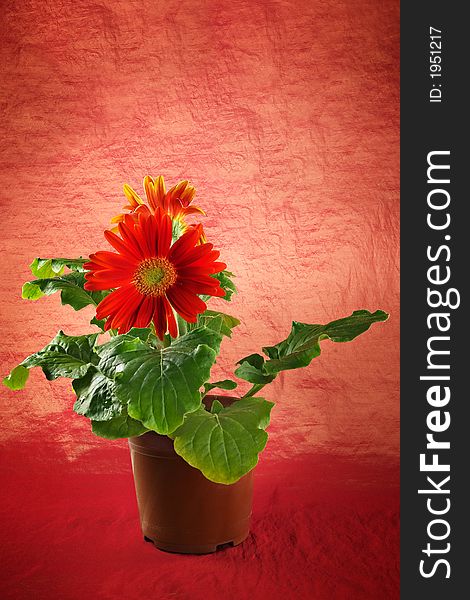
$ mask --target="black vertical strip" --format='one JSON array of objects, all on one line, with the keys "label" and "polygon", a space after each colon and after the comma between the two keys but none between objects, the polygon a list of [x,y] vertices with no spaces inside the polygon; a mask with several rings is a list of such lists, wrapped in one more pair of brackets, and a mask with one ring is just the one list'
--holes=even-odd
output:
[{"label": "black vertical strip", "polygon": [[[401,6],[401,351],[401,597],[405,600],[470,597],[468,521],[470,478],[469,462],[470,458],[470,394],[465,384],[470,370],[468,300],[470,227],[469,220],[470,193],[466,188],[470,173],[468,142],[469,130],[467,97],[470,50],[470,30],[463,13],[465,3],[432,1],[422,3],[403,2]],[[450,184],[427,181],[428,153],[435,151],[449,151],[449,155],[433,155],[433,162],[451,166],[449,171],[434,169],[434,179],[450,179]],[[455,305],[460,297],[460,307],[429,307],[427,289],[439,291],[444,298],[450,292],[450,304]],[[423,452],[428,465],[436,454],[439,465],[450,465],[450,471],[420,471],[420,456]],[[427,434],[432,434],[435,441],[450,442],[450,449],[427,449]],[[428,368],[428,344],[431,337],[431,348],[451,353],[431,356],[434,369]],[[440,56],[441,76],[431,78],[433,56]],[[431,203],[444,205],[449,193],[450,205],[442,211],[428,207],[428,195],[432,190]],[[434,225],[442,225],[450,218],[449,227],[440,230],[432,229],[427,223],[428,213]],[[430,102],[431,90],[441,90],[442,102]],[[431,386],[441,386],[430,398],[437,401],[433,407],[427,399]],[[420,376],[448,376],[451,380],[420,380]],[[450,323],[449,331],[440,331],[433,313],[442,315],[439,322],[443,329]],[[450,389],[450,401],[445,405],[444,386]],[[431,283],[428,278],[443,280],[451,273],[447,283]],[[436,511],[450,510],[439,515],[430,513],[429,508]],[[431,301],[438,305],[438,294],[433,294]],[[433,575],[426,578],[420,572],[420,564],[424,573]],[[430,54],[441,46],[441,54]],[[439,92],[433,91],[431,95],[438,100]],[[420,489],[436,492],[419,494]],[[449,416],[450,426],[445,428]]]}]

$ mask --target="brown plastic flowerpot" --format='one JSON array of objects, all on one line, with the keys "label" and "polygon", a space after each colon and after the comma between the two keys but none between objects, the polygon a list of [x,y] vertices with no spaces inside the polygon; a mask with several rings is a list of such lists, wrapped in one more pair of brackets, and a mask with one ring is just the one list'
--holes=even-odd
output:
[{"label": "brown plastic flowerpot", "polygon": [[[153,432],[149,432],[137,437],[130,438],[129,443],[142,531],[145,539],[154,543],[157,548],[171,552],[201,554],[214,552],[222,547],[237,545],[244,541],[249,533],[252,504],[253,470],[233,484],[227,485],[211,482],[198,470],[192,467],[175,453],[171,439]],[[225,406],[237,399],[217,397]],[[205,398],[207,403],[211,403],[215,396]]]}]

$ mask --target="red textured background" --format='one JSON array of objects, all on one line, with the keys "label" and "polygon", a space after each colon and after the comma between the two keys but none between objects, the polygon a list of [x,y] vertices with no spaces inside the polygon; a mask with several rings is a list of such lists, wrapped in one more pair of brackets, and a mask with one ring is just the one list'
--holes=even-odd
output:
[{"label": "red textured background", "polygon": [[1,597],[7,599],[186,599],[233,598],[377,600],[398,598],[398,235],[399,129],[398,50],[398,0],[161,1],[111,0],[22,1],[2,3],[1,36],[1,135],[2,277],[0,281],[2,320],[1,364],[4,372],[47,343],[60,327],[70,334],[85,332],[91,312],[75,313],[54,297],[31,304],[19,298],[33,256],[75,256],[106,247],[101,233],[123,202],[121,186],[124,181],[140,190],[143,174],[164,174],[170,184],[187,177],[198,188],[198,201],[208,212],[204,227],[237,277],[239,293],[229,310],[244,322],[224,348],[217,372],[228,376],[236,359],[286,337],[292,319],[320,323],[360,308],[388,310],[392,317],[351,344],[324,343],[322,356],[304,371],[284,373],[264,394],[275,402],[269,444],[258,467],[252,535],[242,546],[204,557],[185,557],[158,552],[141,540],[126,441],[111,443],[92,437],[87,421],[71,412],[70,381],[48,382],[35,371],[24,393],[2,391]]}]

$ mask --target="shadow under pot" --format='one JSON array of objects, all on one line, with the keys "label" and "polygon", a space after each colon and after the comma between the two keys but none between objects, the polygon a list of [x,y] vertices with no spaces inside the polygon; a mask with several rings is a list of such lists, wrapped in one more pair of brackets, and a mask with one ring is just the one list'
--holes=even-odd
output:
[{"label": "shadow under pot", "polygon": [[[199,470],[192,467],[175,452],[171,438],[152,432],[148,432],[140,436],[129,438],[129,444],[137,499],[142,530],[145,540],[152,542],[159,549],[172,552],[188,554],[202,554],[214,552],[223,547],[239,545],[249,534],[252,507],[253,469],[234,484],[227,485],[210,482]],[[206,406],[216,398],[226,407],[238,399],[208,395],[205,399]]]}]

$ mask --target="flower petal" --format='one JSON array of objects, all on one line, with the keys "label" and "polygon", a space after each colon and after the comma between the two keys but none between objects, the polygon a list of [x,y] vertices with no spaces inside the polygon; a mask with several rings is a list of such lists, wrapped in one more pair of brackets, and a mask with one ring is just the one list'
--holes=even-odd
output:
[{"label": "flower petal", "polygon": [[107,251],[99,251],[95,253],[90,255],[90,260],[94,263],[105,267],[112,266],[110,267],[117,266],[124,268],[128,267],[133,268],[140,262],[136,259],[131,259],[126,256],[119,254]]},{"label": "flower petal", "polygon": [[157,196],[155,188],[155,183],[152,177],[148,175],[144,177],[143,186],[145,190],[148,202],[151,208],[155,211],[158,206]]},{"label": "flower petal", "polygon": [[198,314],[204,311],[207,307],[205,303],[195,294],[188,291],[181,285],[175,284],[167,291],[166,295],[171,304],[180,315],[184,319],[189,322],[196,322]]},{"label": "flower petal", "polygon": [[198,295],[208,295],[217,297],[221,297],[225,296],[225,291],[219,286],[208,285],[195,281],[183,280],[185,281],[181,283],[184,285],[184,289]]},{"label": "flower petal", "polygon": [[183,234],[171,247],[168,255],[171,261],[177,266],[179,262],[183,260],[186,256],[194,247],[199,239],[201,230],[200,225],[190,229]]},{"label": "flower petal", "polygon": [[142,240],[138,230],[138,224],[143,217],[139,215],[137,223],[129,221],[118,225],[122,239],[129,245],[136,254],[142,258],[148,257],[148,248],[146,243]]},{"label": "flower petal", "polygon": [[159,208],[155,218],[161,220],[158,224],[157,256],[162,257],[166,257],[168,256],[172,239],[172,222],[170,217],[162,212]]},{"label": "flower petal", "polygon": [[155,187],[158,206],[162,206],[162,203],[166,193],[166,190],[163,176],[159,175],[156,179],[154,185]]},{"label": "flower petal", "polygon": [[172,308],[169,302],[166,297],[162,297],[166,312],[167,316],[168,326],[168,330],[171,337],[176,338],[178,335],[178,328],[174,313]]},{"label": "flower petal", "polygon": [[204,216],[206,216],[206,214],[204,210],[199,207],[195,205],[186,207],[185,208],[183,204],[182,214],[185,216],[188,216],[192,214],[200,214]]},{"label": "flower petal", "polygon": [[140,305],[135,323],[135,327],[144,328],[148,326],[152,319],[155,307],[155,299],[151,296],[146,296]]},{"label": "flower petal", "polygon": [[133,287],[134,291],[135,289],[133,285],[127,285],[119,288],[112,292],[101,301],[98,305],[96,311],[96,315],[98,319],[102,319],[108,316],[114,312],[130,294]]},{"label": "flower petal", "polygon": [[188,185],[188,181],[186,180],[182,180],[184,181],[181,181],[170,189],[169,192],[171,197],[179,199],[184,191]]},{"label": "flower petal", "polygon": [[214,260],[221,254],[216,251],[212,251],[213,245],[208,243],[207,243],[200,245],[196,246],[182,259],[178,261],[178,267],[182,267],[190,264],[199,260],[203,260],[206,261],[207,259]]},{"label": "flower petal", "polygon": [[110,315],[111,327],[119,329],[120,333],[122,333],[129,330],[132,325],[129,325],[135,318],[139,309],[140,305],[144,298],[132,285],[132,289],[128,290],[128,295],[119,308]]},{"label": "flower petal", "polygon": [[[121,254],[131,259],[141,260],[142,257],[132,248],[127,244],[120,238],[115,234],[108,230],[107,229],[104,233],[106,240]],[[122,223],[118,224],[122,226]]]},{"label": "flower petal", "polygon": [[153,318],[156,333],[160,340],[163,340],[164,335],[167,330],[167,314],[165,305],[161,296],[155,298],[155,306]]},{"label": "flower petal", "polygon": [[138,206],[139,205],[143,204],[143,200],[140,197],[128,184],[124,184],[123,189],[124,193],[126,197],[129,201],[131,206],[134,208]]},{"label": "flower petal", "polygon": [[105,282],[110,284],[108,289],[113,288],[119,287],[131,283],[133,275],[133,272],[124,272],[117,269],[108,269],[106,270],[96,271],[92,273],[87,273],[85,277],[89,281],[98,283]]},{"label": "flower petal", "polygon": [[84,289],[88,291],[101,291],[113,289],[115,285],[105,281],[95,281],[92,275],[91,275],[84,285]]},{"label": "flower petal", "polygon": [[181,193],[180,199],[184,207],[188,207],[188,206],[192,201],[196,193],[196,189],[192,186],[191,185],[187,185],[186,189]]}]

